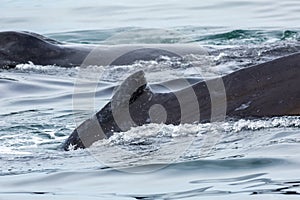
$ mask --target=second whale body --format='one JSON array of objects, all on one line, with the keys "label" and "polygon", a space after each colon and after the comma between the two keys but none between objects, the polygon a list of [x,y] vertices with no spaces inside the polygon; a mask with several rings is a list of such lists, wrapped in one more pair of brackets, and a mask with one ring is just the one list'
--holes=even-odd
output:
[{"label": "second whale body", "polygon": [[172,57],[180,55],[195,54],[207,54],[204,50],[198,46],[187,44],[140,44],[118,45],[108,45],[74,44],[63,43],[35,33],[27,32],[5,31],[7,32],[0,32],[0,68],[12,68],[19,64],[24,64],[30,62],[36,65],[55,65],[63,67],[71,67],[93,65],[127,65],[132,64],[136,61],[141,60],[147,61],[156,59],[162,56],[167,56]]}]

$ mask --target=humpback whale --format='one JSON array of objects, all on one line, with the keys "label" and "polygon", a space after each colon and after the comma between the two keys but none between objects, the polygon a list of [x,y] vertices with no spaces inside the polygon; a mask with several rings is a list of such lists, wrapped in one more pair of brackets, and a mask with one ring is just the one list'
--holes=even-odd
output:
[{"label": "humpback whale", "polygon": [[[218,103],[212,106],[213,99],[218,97],[218,90],[210,91],[208,86],[219,80],[212,79],[205,81],[200,81],[180,90],[161,93],[153,91],[145,79],[143,71],[138,71],[127,78],[119,87],[109,102],[98,112],[75,129],[63,145],[64,150],[68,150],[71,145],[73,149],[88,147],[98,140],[110,137],[115,132],[119,132],[128,130],[134,126],[138,126],[149,123],[161,123],[177,125],[181,123],[208,122],[212,121],[213,110],[220,110],[224,109],[224,104]],[[226,95],[225,104],[225,117],[236,118],[254,118],[269,117],[291,115],[300,115],[300,53],[296,53],[291,55],[279,58],[272,61],[241,69],[225,76],[221,77],[223,82]],[[150,116],[151,106],[160,105],[164,110],[164,119],[161,119],[159,115],[155,118]],[[194,91],[196,98],[185,98],[184,104],[188,113],[183,119],[181,109],[182,103],[178,101],[178,97],[187,96],[191,94],[190,90]],[[200,112],[195,109],[195,100]]]},{"label": "humpback whale", "polygon": [[[180,89],[166,92],[155,91],[147,81],[143,71],[138,71],[129,76],[118,88],[109,102],[89,119],[85,121],[74,130],[62,146],[65,150],[90,147],[96,141],[109,137],[115,132],[128,131],[131,127],[151,123],[158,123],[173,124],[210,122],[225,118],[255,118],[292,115],[300,115],[300,53],[296,53],[267,62],[238,70],[232,73],[219,78],[196,82]],[[62,43],[35,33],[7,31],[0,33],[0,68],[9,68],[29,62],[39,65],[56,65],[64,67],[69,67],[87,65],[125,65],[133,63],[138,60],[153,60],[163,55],[171,57],[176,57],[188,54],[206,54],[203,50],[192,45],[183,44],[133,45],[104,45],[96,46],[92,45],[68,44]],[[94,50],[98,59],[85,61]],[[210,87],[222,80],[222,88]],[[184,104],[184,112],[181,110]]]},{"label": "humpback whale", "polygon": [[[133,64],[135,61],[142,60],[146,61],[153,60],[162,56],[167,56],[171,57],[178,56],[177,54],[183,55],[192,54],[205,54],[205,51],[201,48],[194,45],[186,44],[142,44],[120,45],[104,45],[70,44],[60,42],[35,33],[27,32],[5,31],[7,32],[0,32],[0,68],[12,68],[19,64],[23,64],[31,62],[37,65],[55,65],[65,67],[70,67],[88,65],[124,65]],[[85,60],[90,54],[96,57],[85,62]]]}]

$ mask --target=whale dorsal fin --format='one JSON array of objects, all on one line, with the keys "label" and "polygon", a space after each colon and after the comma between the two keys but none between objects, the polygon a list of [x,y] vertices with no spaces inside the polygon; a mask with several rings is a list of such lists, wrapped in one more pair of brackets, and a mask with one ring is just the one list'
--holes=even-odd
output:
[{"label": "whale dorsal fin", "polygon": [[130,104],[139,96],[143,93],[147,85],[147,82],[145,77],[145,73],[141,70],[140,70],[127,77],[117,89],[112,98],[113,105],[119,107],[128,106],[128,102]]}]

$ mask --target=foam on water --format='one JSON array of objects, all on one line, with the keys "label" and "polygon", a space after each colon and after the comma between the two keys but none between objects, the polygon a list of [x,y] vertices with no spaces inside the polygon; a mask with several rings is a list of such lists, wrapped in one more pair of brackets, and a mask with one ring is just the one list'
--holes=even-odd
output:
[{"label": "foam on water", "polygon": [[295,128],[300,127],[300,117],[295,117],[287,116],[285,117],[276,117],[262,120],[258,119],[248,120],[242,119],[235,121],[222,122],[218,123],[194,124],[168,125],[164,124],[149,124],[137,127],[132,128],[126,132],[116,133],[108,139],[106,140],[107,144],[119,144],[135,142],[136,139],[142,139],[154,137],[154,138],[161,137],[168,137],[172,138],[177,137],[182,137],[190,135],[194,136],[198,136],[203,134],[207,131],[214,129],[221,131],[225,133],[235,132],[236,133],[247,130],[254,131],[262,129],[281,128]]},{"label": "foam on water", "polygon": [[15,67],[14,71],[18,72],[27,73],[35,73],[51,75],[60,76],[66,76],[66,75],[71,77],[75,75],[78,70],[78,68],[62,68],[61,66],[49,65],[35,65],[34,63],[30,62],[29,63],[19,64]]},{"label": "foam on water", "polygon": [[[241,120],[218,123],[196,124],[184,124],[179,126],[158,124],[149,124],[139,127],[133,128],[126,132],[116,133],[108,139],[96,142],[91,148],[92,155],[108,166],[121,167],[134,165],[143,165],[153,163],[172,163],[176,161],[184,161],[203,158],[218,159],[226,157],[241,157],[248,151],[255,151],[256,149],[276,144],[293,143],[297,144],[300,141],[295,130],[300,127],[300,121],[299,117],[278,117],[274,118],[259,120]],[[281,131],[292,133],[281,135]],[[104,156],[102,152],[106,152]]]}]

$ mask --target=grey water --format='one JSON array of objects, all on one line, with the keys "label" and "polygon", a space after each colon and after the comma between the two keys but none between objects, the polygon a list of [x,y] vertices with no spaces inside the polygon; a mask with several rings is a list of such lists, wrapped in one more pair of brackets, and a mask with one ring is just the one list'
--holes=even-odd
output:
[{"label": "grey water", "polygon": [[[257,1],[225,0],[199,1],[193,0],[183,1],[167,0],[162,2],[129,0],[119,1],[43,1],[1,0],[0,15],[0,30],[18,30],[33,31],[65,43],[87,44],[177,43],[186,43],[198,46],[206,50],[209,54],[202,56],[190,55],[181,60],[164,57],[153,61],[141,61],[125,66],[97,66],[66,68],[58,66],[40,66],[33,63],[26,63],[19,65],[14,69],[0,69],[0,199],[158,199],[298,199],[300,191],[300,134],[300,116],[288,116],[250,120],[246,119],[228,120],[219,123],[173,125],[151,124],[133,128],[126,132],[116,134],[110,138],[96,143],[89,149],[65,152],[61,150],[60,145],[80,122],[86,119],[108,102],[114,90],[126,76],[138,69],[143,69],[149,82],[154,86],[163,81],[175,81],[184,78],[193,80],[227,74],[234,71],[299,51],[300,32],[299,1],[293,0],[284,1],[268,0]],[[96,75],[99,76],[92,100],[83,98],[80,105],[74,105],[76,94],[76,83],[82,79],[89,80]]]}]

